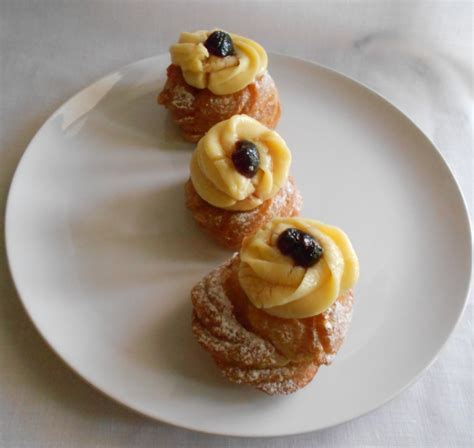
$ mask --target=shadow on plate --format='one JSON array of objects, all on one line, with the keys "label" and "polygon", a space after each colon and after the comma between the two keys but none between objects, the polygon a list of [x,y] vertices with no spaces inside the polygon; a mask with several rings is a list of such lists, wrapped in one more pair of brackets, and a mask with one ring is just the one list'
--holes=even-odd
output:
[{"label": "shadow on plate", "polygon": [[137,190],[111,196],[101,203],[97,203],[83,215],[75,217],[69,225],[72,239],[77,255],[78,268],[84,284],[93,284],[94,288],[116,288],[122,286],[132,287],[140,285],[145,287],[144,282],[157,282],[165,276],[182,275],[202,271],[204,264],[215,260],[216,265],[231,253],[222,249],[199,229],[184,204],[184,190],[181,182],[164,186],[158,190]]},{"label": "shadow on plate", "polygon": [[195,147],[183,139],[178,128],[173,122],[167,110],[156,101],[160,86],[149,85],[139,86],[125,84],[117,87],[99,103],[93,112],[94,118],[93,122],[107,123],[111,125],[104,128],[115,133],[123,146],[124,140],[136,146],[138,144],[148,146],[157,147],[161,150],[191,150]]},{"label": "shadow on plate", "polygon": [[253,403],[262,407],[273,405],[280,397],[271,397],[246,385],[239,385],[231,383],[224,378],[208,353],[197,342],[192,332],[191,323],[192,306],[189,293],[184,299],[165,319],[161,318],[162,324],[150,328],[139,336],[140,340],[146,340],[153,344],[153,349],[150,348],[138,355],[137,361],[145,363],[158,374],[172,377],[173,389],[169,392],[174,398],[186,400],[205,395],[208,400],[231,405]]}]

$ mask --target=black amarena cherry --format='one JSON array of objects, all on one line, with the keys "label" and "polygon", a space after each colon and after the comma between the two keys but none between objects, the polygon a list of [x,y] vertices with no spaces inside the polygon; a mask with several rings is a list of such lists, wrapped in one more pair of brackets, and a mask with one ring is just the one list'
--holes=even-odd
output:
[{"label": "black amarena cherry", "polygon": [[277,240],[277,246],[281,253],[291,257],[296,265],[307,268],[315,265],[319,261],[323,254],[323,248],[311,235],[295,228],[288,228],[280,234]]},{"label": "black amarena cherry", "polygon": [[213,31],[208,37],[204,43],[204,45],[211,54],[218,57],[224,57],[235,54],[233,43],[231,36],[227,33],[223,31]]},{"label": "black amarena cherry", "polygon": [[244,176],[248,178],[252,178],[257,173],[260,163],[260,159],[258,150],[256,146],[253,142],[246,140],[241,140],[236,143],[235,151],[234,149],[231,157],[234,165],[237,171]]},{"label": "black amarena cherry", "polygon": [[288,228],[280,234],[278,238],[277,243],[278,248],[283,255],[291,256],[291,255],[295,250],[297,245],[300,238],[300,233],[301,233],[298,229],[294,228]]}]

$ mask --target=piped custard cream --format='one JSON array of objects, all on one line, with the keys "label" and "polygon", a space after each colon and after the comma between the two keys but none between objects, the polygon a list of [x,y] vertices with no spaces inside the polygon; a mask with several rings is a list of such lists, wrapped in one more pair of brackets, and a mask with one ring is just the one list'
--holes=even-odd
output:
[{"label": "piped custard cream", "polygon": [[[315,220],[298,218],[276,218],[262,228],[254,235],[244,240],[240,254],[239,281],[250,301],[258,308],[262,308],[269,314],[283,318],[303,318],[317,315],[329,308],[337,298],[355,285],[359,275],[359,263],[354,250],[346,234],[339,228],[327,225]],[[291,257],[282,254],[277,245],[278,236],[288,228],[295,228],[312,236],[324,250],[322,256],[316,264],[310,267],[296,266]]]},{"label": "piped custard cream", "polygon": [[197,31],[192,33],[186,32],[181,33],[178,43],[171,46],[170,51],[172,63],[179,66],[187,83],[192,86],[201,89],[208,88],[211,92],[217,95],[231,94],[241,90],[253,82],[266,71],[268,63],[267,55],[264,49],[255,41],[230,33],[235,53],[221,58],[210,54],[204,43],[212,31]]},{"label": "piped custard cream", "polygon": [[[259,206],[265,201],[273,197],[286,182],[291,161],[291,154],[284,140],[274,131],[269,129],[256,120],[246,115],[234,115],[234,116],[213,126],[199,142],[192,156],[190,169],[193,186],[201,198],[215,207],[236,211],[242,211],[251,210]],[[260,160],[258,170],[254,176],[249,178],[239,173],[232,160],[232,154],[235,150],[237,142],[246,140],[252,142],[257,148]]]}]

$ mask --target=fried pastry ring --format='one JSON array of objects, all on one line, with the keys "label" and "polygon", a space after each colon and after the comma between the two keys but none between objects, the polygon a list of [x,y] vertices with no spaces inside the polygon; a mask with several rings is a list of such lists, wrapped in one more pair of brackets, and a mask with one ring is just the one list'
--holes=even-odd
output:
[{"label": "fried pastry ring", "polygon": [[174,121],[181,129],[184,138],[190,142],[197,142],[214,124],[239,114],[245,114],[259,121],[263,124],[272,129],[277,125],[281,112],[278,92],[274,82],[267,71],[240,91],[225,95],[216,95],[208,89],[200,89],[193,87],[186,83],[181,68],[171,63],[167,70],[167,80],[163,89],[157,99],[158,103],[164,106],[169,110]]},{"label": "fried pastry ring", "polygon": [[330,364],[344,340],[352,317],[353,295],[351,290],[344,293],[325,311],[313,317],[298,319],[284,319],[270,315],[254,306],[247,298],[238,281],[239,255],[235,254],[229,261],[214,270],[195,286],[191,294],[193,306],[193,318],[192,329],[200,345],[211,354],[216,364],[224,376],[234,383],[247,384],[269,394],[290,394],[307,385],[317,373],[319,366]]},{"label": "fried pastry ring", "polygon": [[222,245],[232,249],[239,249],[244,238],[254,233],[259,228],[277,216],[291,217],[299,215],[302,205],[302,199],[293,177],[289,176],[286,182],[274,197],[269,199],[256,208],[248,211],[231,211],[215,207],[202,199],[198,194],[190,179],[185,185],[186,206],[191,212],[198,225],[208,232],[208,234]]}]

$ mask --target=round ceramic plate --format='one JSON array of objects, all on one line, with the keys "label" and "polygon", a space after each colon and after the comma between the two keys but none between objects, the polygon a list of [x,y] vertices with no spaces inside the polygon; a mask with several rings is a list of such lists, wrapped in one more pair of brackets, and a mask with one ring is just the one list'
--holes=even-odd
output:
[{"label": "round ceramic plate", "polygon": [[332,366],[322,368],[310,385],[291,396],[270,397],[249,387],[227,383],[192,336],[190,290],[206,273],[231,256],[199,231],[184,205],[183,183],[188,179],[188,165],[193,146],[183,142],[164,109],[156,105],[156,94],[163,84],[168,55],[136,62],[96,82],[69,100],[41,128],[22,158],[12,185],[7,209],[6,238],[11,272],[25,308],[48,343],[83,378],[119,402],[146,415],[180,426],[212,433],[246,436],[277,436],[312,431],[347,421],[380,406],[416,379],[429,366],[453,330],[465,305],[471,268],[470,230],[465,205],[453,176],[432,143],[406,117],[378,95],[346,77],[312,63],[277,55],[270,58],[270,69],[280,91],[283,113],[278,129],[293,152],[292,172],[304,197],[303,215],[339,226],[348,233],[360,258],[361,278],[357,286],[354,319],[345,343]]}]

